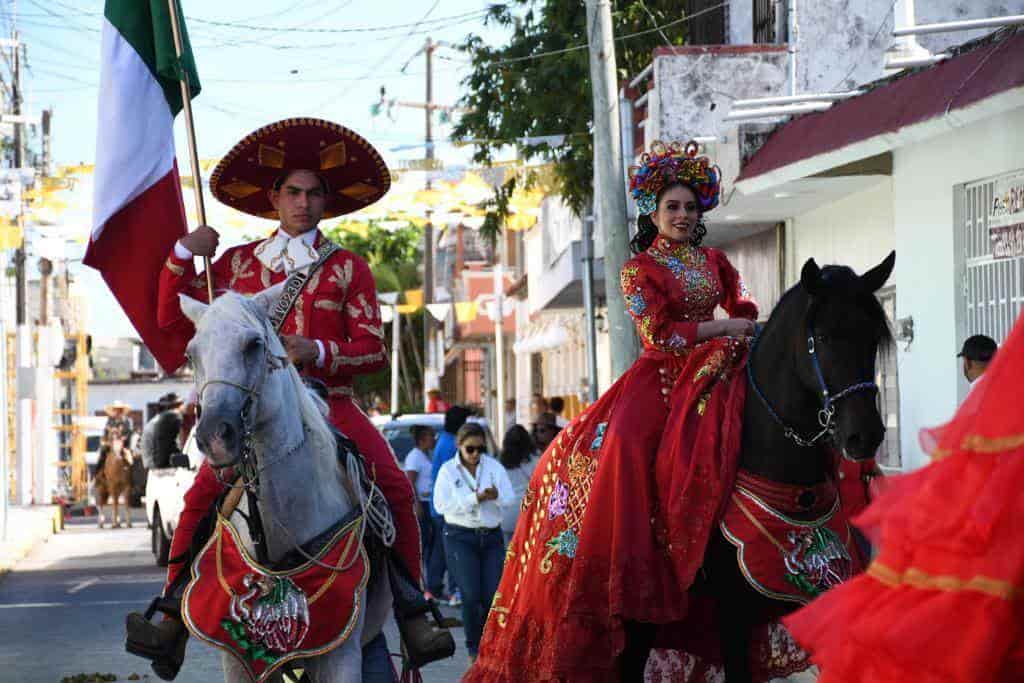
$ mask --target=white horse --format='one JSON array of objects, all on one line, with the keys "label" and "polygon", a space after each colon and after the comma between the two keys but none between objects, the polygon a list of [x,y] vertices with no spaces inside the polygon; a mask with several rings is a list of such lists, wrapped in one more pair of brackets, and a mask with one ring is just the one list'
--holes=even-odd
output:
[{"label": "white horse", "polygon": [[[182,311],[194,322],[197,332],[187,348],[200,392],[201,418],[196,426],[199,439],[212,466],[231,462],[241,454],[245,429],[250,430],[259,482],[257,493],[269,558],[272,562],[327,530],[361,502],[350,498],[347,478],[338,467],[335,441],[325,417],[327,405],[305,387],[294,367],[287,360],[285,351],[267,316],[283,287],[278,285],[250,299],[228,292],[208,305],[182,295]],[[362,646],[380,633],[391,608],[391,595],[387,580],[372,580],[358,600],[364,607],[349,639],[340,647],[324,655],[292,663],[317,683],[361,681]],[[226,682],[231,683],[250,680],[243,666],[226,652],[222,658]],[[254,546],[238,511],[230,518],[252,554]],[[244,496],[239,511],[247,512]],[[246,421],[243,415],[243,406],[250,412]]]}]

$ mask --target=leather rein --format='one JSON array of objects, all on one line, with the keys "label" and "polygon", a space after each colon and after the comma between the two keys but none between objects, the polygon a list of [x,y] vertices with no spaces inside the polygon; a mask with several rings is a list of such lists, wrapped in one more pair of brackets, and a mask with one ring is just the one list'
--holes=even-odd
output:
[{"label": "leather rein", "polygon": [[800,446],[807,448],[816,446],[818,442],[827,436],[832,437],[835,431],[835,418],[836,404],[841,400],[855,393],[866,391],[879,391],[878,384],[873,381],[864,381],[853,384],[834,394],[830,392],[822,371],[817,352],[813,324],[808,324],[806,329],[807,333],[807,351],[818,382],[821,395],[822,406],[817,415],[820,431],[811,435],[803,435],[790,425],[780,416],[756,381],[754,374],[754,356],[764,328],[757,324],[747,363],[747,371],[748,381],[773,421],[783,429],[784,436]]}]

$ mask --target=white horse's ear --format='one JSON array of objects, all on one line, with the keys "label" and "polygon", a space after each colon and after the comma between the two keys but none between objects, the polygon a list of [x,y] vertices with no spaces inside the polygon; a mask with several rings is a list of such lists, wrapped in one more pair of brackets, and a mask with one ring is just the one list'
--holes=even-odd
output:
[{"label": "white horse's ear", "polygon": [[251,300],[268,315],[272,308],[279,298],[284,290],[285,284],[285,280],[268,288],[253,296]]},{"label": "white horse's ear", "polygon": [[198,324],[201,319],[209,307],[209,305],[191,297],[185,294],[179,294],[180,306],[183,312],[194,324]]}]

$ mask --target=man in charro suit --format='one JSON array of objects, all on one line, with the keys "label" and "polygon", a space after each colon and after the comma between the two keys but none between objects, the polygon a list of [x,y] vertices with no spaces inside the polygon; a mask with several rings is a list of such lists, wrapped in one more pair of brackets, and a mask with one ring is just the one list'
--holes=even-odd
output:
[{"label": "man in charro suit", "polygon": [[[212,266],[215,293],[231,290],[244,294],[254,294],[285,280],[294,270],[308,269],[319,260],[318,251],[326,239],[317,227],[320,220],[352,212],[376,202],[390,187],[390,174],[378,152],[363,138],[339,125],[316,119],[288,119],[257,130],[238,143],[217,166],[210,178],[211,193],[221,202],[251,215],[279,220],[279,228],[268,238],[228,249]],[[306,375],[326,384],[330,421],[357,444],[370,474],[389,502],[397,531],[394,550],[419,584],[421,580],[421,558],[415,494],[390,448],[357,404],[352,389],[353,376],[377,371],[386,365],[387,357],[374,280],[366,262],[356,254],[339,248],[310,275],[279,331],[290,360]],[[179,293],[207,301],[205,276],[195,273],[193,256],[213,256],[218,246],[218,232],[202,225],[176,243],[161,273],[158,318],[162,329],[181,331],[190,324],[179,307]],[[192,488],[185,495],[185,505],[172,543],[171,558],[186,552],[196,527],[223,488],[208,465],[202,466]],[[383,633],[364,647],[364,681],[390,680],[391,668]],[[184,640],[181,636],[180,656],[163,663],[173,677],[184,653]],[[172,564],[168,573],[168,586],[185,566]],[[179,627],[166,621],[159,626],[171,631]]]}]

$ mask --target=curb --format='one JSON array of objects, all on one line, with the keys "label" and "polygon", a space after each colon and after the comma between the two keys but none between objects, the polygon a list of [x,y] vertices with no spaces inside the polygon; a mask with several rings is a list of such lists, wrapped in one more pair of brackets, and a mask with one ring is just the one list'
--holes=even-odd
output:
[{"label": "curb", "polygon": [[13,569],[18,562],[30,553],[37,544],[64,529],[64,514],[61,506],[30,506],[20,510],[18,516],[26,518],[18,522],[21,532],[18,537],[4,542],[0,542],[0,576]]}]

